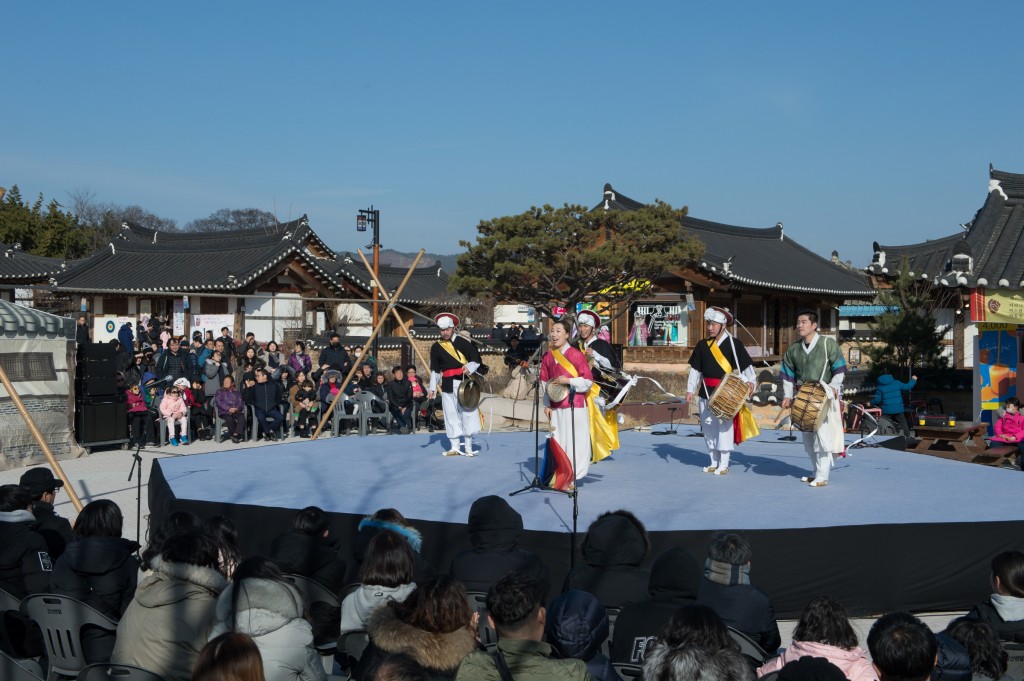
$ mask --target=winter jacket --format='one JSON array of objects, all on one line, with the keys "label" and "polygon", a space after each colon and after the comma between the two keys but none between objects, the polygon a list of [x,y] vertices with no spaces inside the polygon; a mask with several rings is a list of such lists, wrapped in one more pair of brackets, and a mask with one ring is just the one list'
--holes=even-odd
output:
[{"label": "winter jacket", "polygon": [[179,396],[175,397],[168,392],[165,392],[159,406],[161,416],[166,419],[177,419],[184,418],[187,408],[184,400]]},{"label": "winter jacket", "polygon": [[51,561],[55,562],[63,553],[67,545],[73,541],[75,537],[69,521],[65,518],[56,513],[52,504],[40,500],[33,502],[32,512],[36,520],[35,531],[43,537],[46,542]]},{"label": "winter jacket", "polygon": [[[407,539],[414,553],[414,582],[422,583],[436,574],[435,568],[421,556],[421,550],[422,538],[418,530],[413,527],[389,522],[374,520],[370,517],[365,517],[359,523],[356,534],[352,541],[352,553],[356,563],[356,572],[362,564],[366,551],[373,538],[381,531],[392,531]],[[356,581],[355,577],[350,577],[350,581]]]},{"label": "winter jacket", "polygon": [[285,574],[296,574],[313,579],[336,593],[340,593],[345,584],[347,569],[347,563],[340,553],[340,546],[330,538],[305,534],[296,530],[290,530],[273,541],[270,552],[270,558]]},{"label": "winter jacket", "polygon": [[616,663],[642,664],[646,647],[662,630],[678,608],[695,603],[702,577],[703,568],[697,559],[683,547],[673,547],[660,555],[652,566],[648,591],[650,595],[648,599],[625,606],[616,618],[611,649],[611,660]]},{"label": "winter jacket", "polygon": [[[531,640],[509,639],[499,639],[497,647],[503,655],[515,681],[591,681],[594,677],[588,672],[584,661],[573,659],[553,659],[551,655],[552,650],[549,644]],[[456,681],[500,681],[501,677],[490,652],[474,651],[463,660],[456,677]]]},{"label": "winter jacket", "polygon": [[605,608],[596,597],[586,592],[571,590],[557,597],[548,608],[545,629],[545,639],[552,647],[558,657],[579,659],[585,661],[589,673],[601,681],[621,681],[607,656],[600,651],[609,633],[609,618]]},{"label": "winter jacket", "polygon": [[370,641],[354,670],[354,678],[365,678],[366,671],[371,669],[388,654],[405,654],[412,658],[426,671],[428,679],[437,680],[454,679],[460,664],[465,657],[477,648],[476,633],[468,625],[448,633],[437,633],[418,628],[401,620],[392,608],[386,606],[375,609],[366,623]]},{"label": "winter jacket", "polygon": [[711,608],[725,623],[750,637],[770,656],[774,654],[781,644],[781,637],[772,604],[768,596],[759,589],[749,584],[723,585],[712,581],[705,577],[701,582],[697,602]]},{"label": "winter jacket", "polygon": [[412,385],[404,378],[400,380],[394,380],[388,381],[385,385],[385,390],[389,403],[394,406],[400,408],[405,408],[411,405],[412,399]]},{"label": "winter jacket", "polygon": [[594,521],[588,530],[581,549],[585,564],[577,567],[566,576],[563,591],[574,589],[586,591],[596,596],[608,607],[621,607],[627,604],[646,599],[650,578],[650,571],[639,566],[646,556],[648,546],[642,530],[628,516],[609,514]]},{"label": "winter jacket", "polygon": [[866,651],[859,647],[847,650],[834,646],[816,642],[794,641],[790,646],[783,650],[779,656],[769,660],[757,670],[758,677],[780,669],[789,662],[795,661],[805,656],[825,658],[840,669],[849,681],[877,681],[877,676]]},{"label": "winter jacket", "polygon": [[137,542],[117,537],[84,537],[71,542],[62,556],[55,563],[52,576],[53,592],[71,597],[84,602],[115,620],[121,617],[131,602],[137,586],[139,563],[133,554],[140,547]]},{"label": "winter jacket", "polygon": [[341,372],[345,372],[351,367],[349,356],[346,350],[339,344],[337,345],[330,345],[322,350],[318,358],[317,367],[319,369],[325,365],[330,369],[336,370]]},{"label": "winter jacket", "polygon": [[[265,681],[325,681],[326,676],[319,654],[313,646],[313,632],[310,624],[303,616],[303,601],[300,592],[290,584],[274,580],[260,579],[246,579],[241,584],[233,583],[228,585],[217,600],[215,622],[209,634],[211,639],[230,630],[246,634],[253,638],[262,655]],[[232,593],[240,588],[233,624],[231,623]]]},{"label": "winter jacket", "polygon": [[[1024,414],[1019,411],[1014,414],[1006,413],[996,421],[994,428],[995,436],[991,439],[1001,441],[1007,441],[1015,443],[1021,443],[1024,438]],[[1007,440],[1005,436],[1013,436],[1013,440]]]},{"label": "winter jacket", "polygon": [[461,551],[453,559],[450,570],[452,576],[462,582],[468,591],[485,592],[499,579],[511,572],[517,571],[535,578],[546,595],[550,587],[550,577],[548,569],[536,554],[518,549],[517,542],[523,531],[522,516],[510,506],[506,500],[494,495],[480,498],[473,502],[469,513],[468,529],[472,550]]},{"label": "winter jacket", "polygon": [[312,358],[306,353],[299,354],[292,352],[289,356],[288,361],[288,365],[292,368],[296,375],[300,371],[306,372],[307,376],[311,378],[312,366]]},{"label": "winter jacket", "polygon": [[147,411],[147,406],[144,398],[141,392],[136,394],[130,391],[126,393],[128,409],[127,410],[129,414],[134,413],[143,413]]},{"label": "winter jacket", "polygon": [[0,588],[20,599],[30,594],[48,592],[51,580],[52,566],[46,541],[43,536],[34,530],[38,524],[34,515],[28,509],[8,512],[0,512]]},{"label": "winter jacket", "polygon": [[319,409],[319,401],[317,393],[315,389],[307,389],[296,386],[293,386],[291,401],[292,410],[297,413],[304,408],[302,404],[303,400],[308,400],[310,403],[309,409],[314,410]]},{"label": "winter jacket", "polygon": [[258,409],[264,412],[269,412],[278,408],[281,401],[281,394],[279,385],[269,380],[263,383],[258,382],[253,386],[242,391],[242,395],[245,402],[254,406]]},{"label": "winter jacket", "polygon": [[891,374],[884,373],[877,380],[877,387],[875,395],[870,404],[875,405],[881,405],[883,414],[899,414],[904,413],[904,404],[901,392],[909,392],[916,384],[916,379],[912,379],[908,382],[904,383],[896,380]]},{"label": "winter jacket", "polygon": [[120,328],[118,332],[118,340],[121,345],[122,352],[132,355],[134,354],[134,335],[131,323],[125,323]]},{"label": "winter jacket", "polygon": [[153,573],[139,584],[134,598],[118,624],[116,644],[111,658],[112,662],[143,667],[160,675],[169,681],[190,681],[196,658],[208,640],[214,619],[218,596],[228,583],[222,574],[211,568],[188,564],[167,562],[158,557],[153,560]]},{"label": "winter jacket", "polygon": [[214,400],[218,414],[227,414],[231,408],[235,408],[239,411],[244,411],[245,404],[240,392],[234,388],[227,389],[223,387],[217,391]]},{"label": "winter jacket", "polygon": [[411,583],[393,587],[387,587],[371,585],[362,585],[346,597],[341,604],[341,634],[351,631],[365,629],[370,615],[377,608],[392,600],[402,602],[415,590],[417,584]]},{"label": "winter jacket", "polygon": [[161,376],[170,376],[174,379],[185,378],[191,381],[196,374],[191,353],[185,348],[179,348],[178,353],[172,353],[169,349],[165,349],[161,354],[156,364],[156,373]]},{"label": "winter jacket", "polygon": [[1013,641],[1017,636],[1024,635],[1024,598],[992,593],[990,599],[977,605],[968,613],[968,617],[978,619],[992,626],[1002,641]]}]

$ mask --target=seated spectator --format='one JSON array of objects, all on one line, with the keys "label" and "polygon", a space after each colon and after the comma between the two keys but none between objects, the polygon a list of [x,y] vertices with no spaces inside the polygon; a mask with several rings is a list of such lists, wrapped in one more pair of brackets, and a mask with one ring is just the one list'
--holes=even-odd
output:
[{"label": "seated spectator", "polygon": [[778,681],[845,681],[846,678],[840,668],[825,658],[805,656],[789,662],[778,671]]},{"label": "seated spectator", "polygon": [[300,372],[302,383],[297,382],[293,392],[292,405],[296,426],[296,432],[303,438],[309,438],[319,423],[320,409],[318,396],[313,382],[304,378],[306,373]]},{"label": "seated spectator", "polygon": [[200,525],[200,520],[193,512],[182,510],[178,510],[169,514],[161,524],[149,533],[149,543],[142,553],[140,568],[145,576],[151,573],[153,560],[161,554],[163,544],[168,538],[180,532]]},{"label": "seated spectator", "polygon": [[616,619],[611,650],[611,660],[616,663],[642,664],[645,649],[661,632],[678,609],[696,602],[702,571],[701,566],[689,551],[682,547],[674,547],[667,550],[656,559],[652,567],[648,591],[650,598],[624,606]]},{"label": "seated spectator", "polygon": [[32,499],[32,512],[38,524],[33,529],[46,539],[50,561],[56,561],[64,551],[66,545],[75,538],[69,521],[56,513],[53,505],[57,494],[64,485],[63,481],[54,477],[48,466],[32,467],[20,476],[19,484],[27,490]]},{"label": "seated spectator", "polygon": [[242,392],[245,402],[253,406],[255,411],[255,417],[263,431],[265,440],[279,441],[278,430],[284,422],[284,416],[280,410],[281,398],[280,386],[276,383],[269,380],[269,376],[266,370],[262,368],[257,368],[255,374],[255,382],[249,384]]},{"label": "seated spectator", "polygon": [[406,378],[410,384],[411,388],[411,423],[414,430],[418,419],[423,418],[427,423],[429,433],[434,431],[433,420],[430,414],[426,413],[426,405],[430,402],[427,398],[427,391],[421,380],[417,375],[417,368],[413,365],[406,367]]},{"label": "seated spectator", "polygon": [[419,586],[402,602],[392,601],[374,610],[367,620],[369,643],[354,671],[355,678],[360,678],[387,654],[405,654],[413,659],[434,679],[454,679],[462,659],[477,647],[475,615],[469,607],[465,590],[459,582],[450,576],[438,576]]},{"label": "seated spectator", "polygon": [[395,421],[395,427],[401,432],[412,433],[412,385],[406,378],[401,365],[392,368],[392,380],[386,383],[385,387],[389,408]]},{"label": "seated spectator", "polygon": [[[134,554],[139,547],[137,542],[122,538],[123,516],[118,506],[110,500],[100,499],[87,504],[79,515],[74,528],[75,538],[54,565],[52,577],[52,591],[82,601],[114,620],[120,619],[131,601],[137,586],[139,563]],[[87,628],[82,631],[83,650],[88,663],[107,662],[114,647],[115,637],[113,633],[95,628]]]},{"label": "seated spectator", "polygon": [[190,425],[198,440],[213,440],[213,427],[212,398],[206,395],[203,383],[199,378],[195,378],[192,382],[192,386],[184,395],[189,414]]},{"label": "seated spectator", "polygon": [[376,664],[365,672],[362,681],[428,681],[427,673],[417,662],[407,655],[390,654],[383,657]]},{"label": "seated spectator", "polygon": [[199,526],[214,538],[220,548],[219,569],[228,579],[232,578],[235,569],[241,560],[241,553],[238,541],[238,531],[236,526],[230,518],[224,515],[216,515],[203,519]]},{"label": "seated spectator", "polygon": [[353,379],[357,384],[358,390],[372,390],[376,385],[376,378],[373,365],[367,362],[362,364]]},{"label": "seated spectator", "polygon": [[712,539],[698,596],[698,602],[713,609],[725,623],[750,637],[769,655],[774,655],[781,644],[781,637],[772,604],[768,596],[750,583],[750,564],[752,552],[748,541],[740,535],[729,533],[716,533]]},{"label": "seated spectator", "polygon": [[[348,389],[346,389],[346,395],[339,398],[337,397],[340,391],[340,382],[342,379],[340,372],[333,370],[329,370],[323,373],[322,380],[318,393],[320,404],[320,410],[321,414],[327,414],[331,404],[336,400],[340,400],[335,408],[342,411],[338,413],[353,413],[353,406],[349,401],[347,397]],[[346,432],[347,428],[346,422],[342,422],[342,433]]]},{"label": "seated spectator", "polygon": [[648,681],[751,681],[755,678],[753,672],[743,656],[734,650],[725,648],[712,651],[698,646],[673,647],[656,642],[647,655],[643,667],[643,680]]},{"label": "seated spectator", "polygon": [[996,421],[994,428],[995,435],[990,439],[996,441],[1016,445],[1018,449],[1018,465],[1024,465],[1024,459],[1020,458],[1020,453],[1024,453],[1024,414],[1020,413],[1020,400],[1016,397],[1009,397],[1004,404],[1005,414]]},{"label": "seated spectator", "polygon": [[266,364],[266,368],[274,381],[280,379],[280,370],[288,365],[288,360],[280,350],[277,342],[272,340],[268,342],[262,357]]},{"label": "seated spectator", "polygon": [[871,627],[867,640],[869,652],[880,681],[924,681],[929,678],[936,663],[938,652],[938,644],[935,636],[923,622],[909,613],[901,612],[893,612],[880,617]]},{"label": "seated spectator", "polygon": [[347,564],[336,541],[330,538],[329,518],[323,510],[314,505],[303,509],[295,516],[292,529],[275,539],[271,545],[270,558],[287,574],[297,574],[314,580],[336,593],[340,593],[345,584]]},{"label": "seated spectator", "polygon": [[511,572],[516,571],[536,579],[545,595],[550,589],[550,579],[548,569],[536,554],[518,548],[518,540],[523,531],[523,517],[501,497],[490,495],[475,500],[470,509],[468,519],[468,532],[472,549],[457,553],[451,564],[450,574],[462,582],[469,591],[486,593],[497,580]]},{"label": "seated spectator", "polygon": [[231,631],[251,636],[259,649],[264,669],[265,681],[326,681],[326,675],[318,652],[313,646],[313,633],[310,623],[305,619],[302,595],[297,588],[286,579],[278,567],[266,558],[252,557],[239,564],[232,581],[218,597],[215,622],[210,632],[212,638]]},{"label": "seated spectator", "polygon": [[181,429],[180,444],[189,444],[188,433],[187,408],[181,393],[181,388],[176,384],[166,390],[160,404],[160,414],[166,424],[168,440],[172,446],[178,446],[179,442],[175,429],[176,423]]},{"label": "seated spectator", "polygon": [[733,639],[726,624],[709,607],[692,604],[679,608],[673,615],[657,637],[646,646],[642,656],[644,660],[658,644],[674,648],[698,648],[711,653],[721,650],[739,651],[739,645]]},{"label": "seated spectator", "polygon": [[817,597],[809,602],[801,616],[794,631],[792,644],[757,670],[758,677],[782,668],[786,664],[806,656],[825,659],[835,665],[849,681],[877,681],[877,676],[865,650],[859,647],[857,636],[841,604],[827,597]]},{"label": "seated spectator", "polygon": [[210,535],[198,528],[190,528],[168,538],[163,545],[161,555],[153,560],[153,573],[139,584],[134,597],[118,624],[117,639],[111,659],[115,663],[139,666],[159,674],[169,681],[189,681],[198,655],[207,640],[214,618],[217,598],[228,582],[219,570],[220,548]]},{"label": "seated spectator", "polygon": [[367,620],[372,611],[390,601],[404,601],[416,588],[413,578],[413,552],[406,540],[393,532],[381,532],[371,541],[359,573],[360,586],[345,598],[341,605],[341,634],[354,630],[365,629]]},{"label": "seated spectator", "polygon": [[[474,651],[465,657],[456,676],[457,681],[499,681],[507,676],[516,679],[534,679],[551,678],[590,681],[593,677],[588,673],[584,661],[576,659],[555,659],[551,657],[552,647],[543,641],[546,616],[541,589],[536,581],[517,573],[513,573],[502,578],[489,590],[486,602],[489,624],[495,628],[498,638],[495,655],[480,650]],[[510,674],[505,675],[498,671],[498,664],[503,664]]]},{"label": "seated spectator", "polygon": [[38,523],[32,512],[32,497],[27,489],[19,485],[2,485],[0,489],[0,588],[21,599],[32,593],[46,592],[50,586],[52,566],[46,541],[42,535],[33,529]]},{"label": "seated spectator", "polygon": [[395,508],[386,508],[377,510],[372,516],[362,518],[358,526],[356,534],[352,541],[352,553],[357,567],[362,564],[368,546],[376,535],[385,531],[393,532],[407,540],[413,552],[414,558],[414,581],[423,582],[435,574],[434,568],[421,555],[422,538],[420,532],[408,522],[404,516]]},{"label": "seated spectator", "polygon": [[581,551],[585,564],[577,567],[566,576],[563,590],[576,589],[586,591],[598,597],[606,607],[618,608],[647,598],[650,571],[640,567],[650,549],[650,541],[645,527],[635,515],[624,509],[601,514],[590,526],[583,541]]},{"label": "seated spectator", "polygon": [[232,632],[222,634],[210,640],[202,649],[196,660],[192,675],[192,681],[265,681],[263,660],[259,649],[251,637],[242,633]]},{"label": "seated spectator", "polygon": [[306,344],[302,341],[296,341],[293,350],[288,359],[288,364],[297,375],[299,371],[305,372],[310,380],[312,380],[312,370],[313,370],[311,357],[306,352]]},{"label": "seated spectator", "polygon": [[621,681],[609,658],[600,651],[609,634],[609,621],[607,611],[597,598],[587,592],[572,590],[555,597],[547,611],[545,630],[545,639],[558,657],[566,659],[578,659],[586,662],[587,672],[600,681]]},{"label": "seated spectator", "polygon": [[989,599],[977,605],[968,613],[968,617],[978,619],[992,626],[1001,640],[1012,641],[1024,633],[1024,553],[1015,550],[1002,552],[991,560],[991,587],[993,591]]},{"label": "seated spectator", "polygon": [[969,655],[973,681],[1011,681],[1007,675],[1008,655],[1001,644],[999,637],[993,628],[988,624],[979,620],[966,617],[961,617],[952,621],[945,632],[964,647]]},{"label": "seated spectator", "polygon": [[[224,423],[233,443],[237,443],[241,441],[245,425],[245,405],[242,395],[234,386],[234,378],[230,375],[225,375],[222,380],[222,387],[218,390],[214,400],[216,412]],[[217,440],[221,440],[221,434],[217,433]]]},{"label": "seated spectator", "polygon": [[129,444],[130,448],[142,447],[146,444],[148,435],[153,427],[152,413],[148,408],[140,386],[136,384],[131,386],[126,394],[128,415],[130,430],[130,439]]},{"label": "seated spectator", "polygon": [[930,681],[972,681],[971,659],[968,652],[964,646],[944,632],[939,632],[935,637],[938,648],[938,652],[935,663],[930,675]]}]

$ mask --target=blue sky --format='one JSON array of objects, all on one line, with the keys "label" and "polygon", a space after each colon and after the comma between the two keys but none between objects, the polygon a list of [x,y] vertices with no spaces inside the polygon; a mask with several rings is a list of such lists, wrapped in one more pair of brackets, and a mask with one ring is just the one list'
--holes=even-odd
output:
[{"label": "blue sky", "polygon": [[871,243],[904,244],[951,234],[983,204],[989,167],[1024,173],[1024,88],[1020,86],[1022,2],[734,3],[686,2],[414,2],[6,3],[2,14],[4,79],[0,109],[0,184],[67,202],[69,191],[87,187],[101,201],[138,205],[181,224],[223,208],[261,207],[284,220],[308,213],[314,229],[339,250],[363,247],[368,238],[355,232],[355,214],[372,204],[381,211],[382,244],[393,249],[457,253],[459,240],[475,239],[477,222],[545,203],[597,204],[606,181],[633,199],[687,205],[695,217],[747,227],[769,227],[782,220],[787,235],[827,258],[833,249],[860,266],[870,261]]}]

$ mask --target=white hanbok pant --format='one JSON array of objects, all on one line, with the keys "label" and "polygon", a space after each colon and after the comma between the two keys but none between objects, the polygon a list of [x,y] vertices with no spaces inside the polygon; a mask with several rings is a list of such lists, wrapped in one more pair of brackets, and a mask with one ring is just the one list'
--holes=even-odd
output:
[{"label": "white hanbok pant", "polygon": [[592,457],[591,440],[589,425],[589,413],[586,407],[572,408],[562,408],[552,409],[549,426],[554,438],[563,449],[573,467],[575,475],[574,479],[579,480],[585,477],[588,473]]},{"label": "white hanbok pant", "polygon": [[461,380],[455,379],[453,383],[453,391],[449,393],[445,392],[441,393],[442,408],[444,416],[446,433],[454,448],[456,439],[464,437],[471,437],[480,431],[480,417],[477,409],[469,410],[464,410],[458,402],[458,390]]},{"label": "white hanbok pant", "polygon": [[701,429],[710,458],[711,466],[717,467],[728,468],[730,455],[734,447],[734,420],[723,421],[713,414],[708,407],[709,399],[700,398],[698,404]]},{"label": "white hanbok pant", "polygon": [[828,481],[833,459],[833,453],[840,453],[844,448],[842,416],[840,410],[840,403],[832,389],[827,388],[832,397],[825,420],[820,428],[816,432],[803,432],[803,442],[805,451],[809,457],[814,480]]}]

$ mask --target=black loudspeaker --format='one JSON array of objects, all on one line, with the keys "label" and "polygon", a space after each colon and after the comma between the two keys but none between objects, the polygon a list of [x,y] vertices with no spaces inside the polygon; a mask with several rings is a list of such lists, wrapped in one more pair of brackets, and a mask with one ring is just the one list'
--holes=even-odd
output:
[{"label": "black loudspeaker", "polygon": [[127,405],[123,402],[109,402],[111,403],[78,404],[76,408],[76,436],[80,444],[104,442],[114,442],[127,439],[128,435],[127,412]]},{"label": "black loudspeaker", "polygon": [[77,357],[79,361],[86,360],[114,360],[116,355],[116,349],[112,343],[88,343],[86,344],[81,344],[77,346]]},{"label": "black loudspeaker", "polygon": [[906,436],[894,436],[879,443],[881,447],[902,451],[906,450],[908,442]]},{"label": "black loudspeaker", "polygon": [[76,398],[87,397],[114,396],[118,391],[117,380],[114,376],[106,377],[78,376],[75,382],[76,394]]},{"label": "black loudspeaker", "polygon": [[83,360],[78,363],[76,372],[78,377],[101,378],[113,378],[116,374],[116,366],[114,360]]}]

